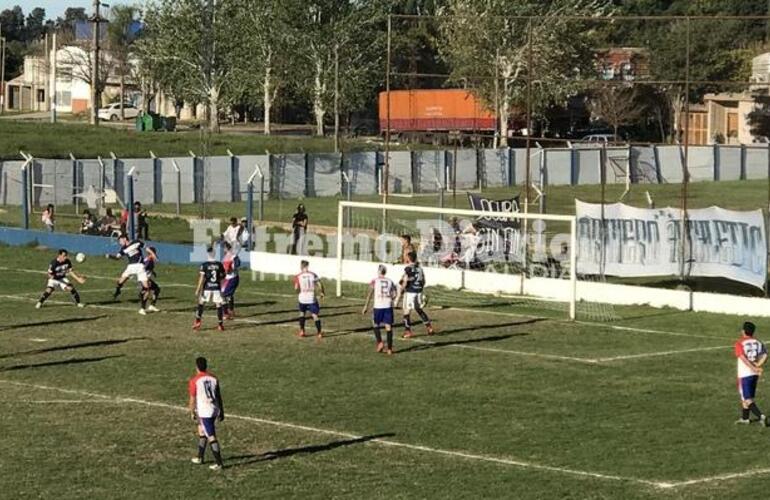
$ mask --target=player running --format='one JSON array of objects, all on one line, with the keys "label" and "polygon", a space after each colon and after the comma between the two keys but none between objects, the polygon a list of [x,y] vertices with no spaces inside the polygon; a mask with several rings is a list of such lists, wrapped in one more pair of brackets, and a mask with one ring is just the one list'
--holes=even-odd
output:
[{"label": "player running", "polygon": [[199,277],[196,289],[196,296],[198,300],[198,304],[192,329],[198,331],[201,327],[202,318],[205,304],[212,302],[216,305],[218,322],[217,330],[224,331],[223,319],[224,317],[224,308],[221,290],[225,274],[224,268],[221,262],[216,259],[215,253],[213,247],[207,248],[208,260],[200,265],[199,270]]},{"label": "player running", "polygon": [[85,283],[85,278],[79,275],[73,271],[73,266],[68,256],[68,251],[65,249],[59,249],[56,257],[50,263],[47,270],[48,278],[45,289],[35,306],[38,310],[42,307],[44,303],[57,288],[70,293],[76,305],[81,308],[85,305],[81,302],[79,294],[68,279],[68,275],[70,276],[81,284]]},{"label": "player running", "polygon": [[216,461],[209,468],[213,470],[219,470],[223,468],[223,463],[220,446],[216,436],[215,420],[223,421],[225,417],[219,381],[215,376],[207,371],[207,359],[199,356],[196,360],[196,374],[188,381],[188,391],[189,395],[188,406],[192,420],[197,422],[198,450],[198,456],[192,459],[193,464],[203,464],[206,446],[209,445]]},{"label": "player running", "polygon": [[308,270],[309,266],[309,262],[303,259],[300,264],[301,268],[301,272],[294,277],[294,288],[298,291],[299,323],[300,329],[298,335],[300,337],[306,337],[305,328],[306,316],[309,311],[314,321],[317,332],[317,339],[319,340],[323,337],[320,316],[320,307],[316,292],[319,291],[319,295],[322,300],[325,296],[325,292],[323,284],[318,276],[314,273]]},{"label": "player running", "polygon": [[735,344],[735,354],[737,358],[738,388],[742,402],[742,411],[741,418],[735,423],[742,424],[751,424],[750,414],[754,414],[762,425],[770,426],[767,418],[760,410],[754,401],[758,381],[763,371],[763,366],[766,362],[768,357],[767,350],[763,343],[754,338],[755,326],[752,322],[744,322],[741,337]]},{"label": "player running", "polygon": [[411,311],[414,310],[419,316],[425,325],[427,330],[428,335],[433,335],[435,332],[430,319],[423,309],[425,301],[423,293],[425,285],[425,277],[423,269],[417,262],[417,253],[413,251],[408,253],[407,258],[407,264],[400,282],[399,292],[395,302],[398,303],[403,293],[404,296],[403,307],[404,329],[403,338],[410,338],[414,336],[411,327]]},{"label": "player running", "polygon": [[119,260],[126,256],[128,263],[126,268],[117,282],[115,290],[113,294],[113,299],[117,300],[121,293],[123,285],[134,275],[141,286],[139,293],[141,304],[141,308],[138,312],[142,315],[147,315],[147,301],[150,293],[150,289],[148,279],[143,260],[143,253],[144,243],[139,240],[130,240],[126,234],[121,234],[118,239],[121,249],[115,254],[106,254],[107,258]]},{"label": "player running", "polygon": [[159,312],[160,310],[156,306],[160,293],[161,289],[156,281],[155,265],[159,261],[156,248],[152,246],[149,246],[143,261],[145,272],[147,276],[148,284],[150,295],[150,304],[147,308],[147,311],[152,312]]},{"label": "player running", "polygon": [[376,351],[379,353],[385,349],[381,335],[381,328],[385,328],[387,340],[387,355],[393,355],[393,322],[394,317],[393,312],[394,299],[396,296],[396,285],[392,280],[386,277],[387,268],[384,264],[380,264],[378,268],[378,276],[370,282],[370,284],[362,314],[366,314],[372,296],[374,296],[373,311],[373,326],[376,343]]},{"label": "player running", "polygon": [[241,261],[236,250],[230,242],[224,241],[223,246],[226,253],[222,262],[225,272],[225,278],[222,287],[222,295],[225,305],[225,317],[229,320],[233,320],[235,314],[234,307],[234,295],[239,284],[239,269],[241,265]]}]

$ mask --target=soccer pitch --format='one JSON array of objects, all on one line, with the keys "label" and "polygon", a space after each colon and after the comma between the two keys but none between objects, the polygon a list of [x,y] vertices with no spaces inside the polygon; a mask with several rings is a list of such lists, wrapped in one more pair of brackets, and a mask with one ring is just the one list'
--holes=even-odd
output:
[{"label": "soccer pitch", "polygon": [[[228,498],[765,498],[770,484],[770,457],[765,451],[770,429],[733,425],[739,413],[732,345],[745,318],[642,308],[614,308],[620,318],[612,322],[569,322],[559,308],[523,300],[487,297],[431,289],[429,310],[440,334],[428,338],[418,324],[414,340],[396,339],[395,356],[376,355],[368,315],[361,316],[362,294],[341,299],[327,297],[322,310],[326,338],[296,338],[296,300],[289,280],[252,281],[243,272],[236,319],[217,333],[214,310],[207,309],[201,333],[192,332],[196,268],[160,265],[161,313],[139,317],[133,285],[127,285],[120,303],[110,300],[114,281],[123,264],[92,258],[75,267],[90,279],[78,288],[88,308],[74,308],[67,293],[56,292],[41,310],[34,309],[53,251],[0,247],[0,335],[0,396],[4,409],[4,451],[0,456],[0,488],[15,498],[181,498],[194,496]],[[197,440],[186,410],[186,380],[193,374],[195,357],[202,354],[221,381],[227,419],[218,428],[226,468],[219,472],[191,464]],[[755,319],[758,339],[770,340],[770,319]],[[761,381],[757,402],[770,412],[770,386]]]}]

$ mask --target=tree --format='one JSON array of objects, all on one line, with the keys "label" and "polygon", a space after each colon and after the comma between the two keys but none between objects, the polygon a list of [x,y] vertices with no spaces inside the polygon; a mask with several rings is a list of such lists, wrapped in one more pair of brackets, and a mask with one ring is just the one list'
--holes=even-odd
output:
[{"label": "tree", "polygon": [[27,16],[25,30],[26,34],[25,37],[27,41],[31,41],[39,39],[45,33],[45,24],[46,14],[45,9],[37,7],[32,10]]},{"label": "tree", "polygon": [[126,79],[131,75],[134,59],[134,44],[137,39],[136,25],[139,13],[136,7],[129,5],[117,5],[112,7],[110,21],[107,27],[107,38],[109,54],[114,62],[114,66],[120,82],[120,114],[121,120],[125,119],[124,107],[125,97],[125,87]]},{"label": "tree", "polygon": [[141,57],[146,60],[145,67],[152,70],[152,80],[158,83],[162,89],[177,98],[193,103],[201,102],[205,104],[208,126],[211,131],[219,132],[219,116],[220,110],[234,83],[235,69],[238,63],[239,39],[238,35],[242,30],[239,4],[243,0],[159,0],[148,5],[145,18],[145,30],[140,43]]},{"label": "tree", "polygon": [[635,86],[621,86],[614,85],[602,88],[596,91],[590,101],[589,108],[592,114],[595,118],[605,122],[612,127],[615,140],[617,140],[619,127],[635,123],[643,115],[643,107],[639,101],[639,95]]},{"label": "tree", "polygon": [[[565,15],[594,15],[608,12],[610,2],[603,0],[490,0],[483,2],[468,0],[449,0],[441,24],[441,53],[452,69],[452,82],[474,90],[496,110],[499,124],[498,131],[500,139],[508,136],[508,123],[513,109],[526,109],[528,83],[531,83],[533,111],[536,113],[551,104],[561,102],[580,91],[580,80],[595,76],[592,31],[589,24],[558,17]],[[513,12],[521,16],[534,15],[541,16],[530,20],[507,17]]]},{"label": "tree", "polygon": [[769,138],[770,136],[770,96],[766,93],[754,95],[756,106],[747,116],[747,121],[750,127],[751,134],[754,136]]},{"label": "tree", "polygon": [[292,22],[292,38],[296,46],[301,48],[295,65],[298,75],[296,79],[301,93],[309,97],[316,123],[316,135],[323,135],[325,118],[334,100],[335,59],[339,61],[340,81],[340,110],[358,110],[373,92],[381,78],[383,63],[383,54],[385,3],[379,0],[364,2],[356,0],[293,0],[289,11]]}]

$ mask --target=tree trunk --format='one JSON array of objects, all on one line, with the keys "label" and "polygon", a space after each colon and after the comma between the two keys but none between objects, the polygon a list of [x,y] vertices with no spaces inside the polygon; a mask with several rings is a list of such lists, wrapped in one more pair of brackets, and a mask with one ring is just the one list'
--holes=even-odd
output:
[{"label": "tree trunk", "polygon": [[499,107],[499,125],[500,145],[508,145],[509,125],[508,118],[510,114],[510,101],[509,97],[510,89],[510,82],[507,74],[502,77],[503,85],[502,94],[498,97],[500,106]]},{"label": "tree trunk", "polygon": [[218,87],[213,87],[209,92],[209,100],[207,108],[208,116],[209,128],[212,133],[220,133],[219,116],[219,101],[220,93]]},{"label": "tree trunk", "polygon": [[[272,80],[271,77],[272,68],[269,62],[266,66],[263,87],[264,94],[263,98],[264,104],[264,116],[263,120],[264,124],[264,135],[271,135],[271,118],[272,99],[273,95],[271,91]],[[268,55],[268,62],[270,58]]]},{"label": "tree trunk", "polygon": [[121,121],[125,121],[125,113],[124,109],[125,95],[125,78],[123,72],[121,72],[120,79],[120,115]]},{"label": "tree trunk", "polygon": [[319,58],[316,63],[316,71],[314,85],[314,114],[316,121],[316,136],[324,136],[324,119],[326,111],[323,99],[325,91],[325,84],[322,78],[323,65]]}]

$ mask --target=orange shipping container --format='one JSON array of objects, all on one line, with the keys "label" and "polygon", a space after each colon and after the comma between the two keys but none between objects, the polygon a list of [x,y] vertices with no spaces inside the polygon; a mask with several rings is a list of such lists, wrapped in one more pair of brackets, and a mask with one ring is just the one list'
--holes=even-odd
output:
[{"label": "orange shipping container", "polygon": [[[390,130],[395,132],[408,131],[447,131],[496,130],[496,120],[494,112],[470,91],[459,89],[429,89],[425,90],[402,90],[390,92]],[[381,92],[379,96],[379,112],[380,130],[384,132],[388,127],[388,92]]]}]

